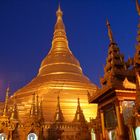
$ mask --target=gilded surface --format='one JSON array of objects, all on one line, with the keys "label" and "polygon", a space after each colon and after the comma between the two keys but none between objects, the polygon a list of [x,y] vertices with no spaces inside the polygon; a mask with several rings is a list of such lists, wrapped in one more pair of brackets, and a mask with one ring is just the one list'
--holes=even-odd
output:
[{"label": "gilded surface", "polygon": [[96,116],[96,105],[89,105],[88,101],[88,97],[87,94],[89,93],[93,95],[96,89],[96,85],[92,84],[88,78],[83,74],[82,69],[80,66],[79,62],[74,56],[70,50],[68,46],[68,42],[62,17],[63,14],[59,6],[56,15],[57,15],[57,19],[54,30],[54,36],[52,42],[52,46],[48,54],[44,59],[41,64],[38,75],[28,84],[24,87],[20,89],[15,93],[18,106],[19,113],[19,117],[22,117],[22,121],[25,119],[30,110],[32,99],[32,94],[34,93],[38,94],[39,98],[39,100],[43,99],[42,106],[44,118],[47,121],[54,121],[54,117],[57,105],[57,99],[58,95],[59,95],[61,103],[61,109],[63,114],[66,121],[73,121],[77,106],[77,98],[80,98],[80,104],[87,121],[89,121],[89,118],[92,118]]}]

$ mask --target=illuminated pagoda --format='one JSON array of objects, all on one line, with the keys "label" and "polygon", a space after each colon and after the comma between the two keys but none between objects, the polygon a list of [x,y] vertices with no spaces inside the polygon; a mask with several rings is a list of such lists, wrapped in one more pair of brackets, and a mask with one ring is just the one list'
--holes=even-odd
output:
[{"label": "illuminated pagoda", "polygon": [[97,86],[90,82],[90,80],[83,74],[82,69],[78,60],[74,56],[69,48],[65,28],[62,17],[63,13],[61,10],[60,5],[56,13],[57,19],[54,29],[54,33],[52,42],[52,46],[47,56],[43,60],[40,67],[39,71],[36,77],[28,84],[14,93],[14,96],[8,97],[8,91],[7,91],[5,103],[1,108],[0,131],[0,138],[11,140],[23,140],[27,139],[42,140],[59,140],[57,139],[66,140],[72,139],[75,140],[90,140],[91,124],[89,127],[90,118],[96,118],[96,110],[97,106],[88,103],[88,97],[94,94],[97,88]]},{"label": "illuminated pagoda", "polygon": [[[122,140],[139,140],[140,138],[140,30],[138,30],[138,35],[137,40],[138,42],[136,46],[136,52],[133,58],[129,58],[127,62],[124,61],[124,57],[120,52],[119,48],[118,48],[116,43],[114,40],[111,28],[109,23],[107,20],[108,33],[110,41],[109,47],[108,50],[108,55],[106,60],[106,64],[104,68],[104,77],[100,79],[101,87],[101,88],[97,90],[94,96],[90,98],[90,102],[93,103],[97,103],[98,105],[98,113],[96,121],[99,123],[96,127],[96,136],[97,140],[117,140],[115,139]],[[140,14],[140,5],[138,4],[138,0],[136,0],[136,5],[139,16]],[[140,24],[139,23],[138,28],[140,28]]]}]

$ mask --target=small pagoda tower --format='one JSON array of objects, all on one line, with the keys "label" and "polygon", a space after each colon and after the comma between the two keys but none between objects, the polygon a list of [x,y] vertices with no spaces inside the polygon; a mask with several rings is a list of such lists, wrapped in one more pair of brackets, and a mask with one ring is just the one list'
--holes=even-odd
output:
[{"label": "small pagoda tower", "polygon": [[64,122],[64,117],[61,109],[60,102],[60,98],[58,94],[57,101],[57,106],[54,118],[55,123],[56,122]]},{"label": "small pagoda tower", "polygon": [[85,123],[86,121],[83,113],[83,109],[82,111],[80,104],[80,99],[78,97],[78,103],[77,108],[73,122],[74,120],[74,122],[78,122]]},{"label": "small pagoda tower", "polygon": [[6,90],[6,94],[5,99],[3,113],[1,117],[0,115],[0,129],[1,137],[4,139],[8,139],[9,137],[9,128],[7,127],[9,124],[9,118],[8,114],[9,116],[8,111],[8,102],[10,89],[9,86]]},{"label": "small pagoda tower", "polygon": [[117,48],[117,44],[114,40],[113,35],[109,21],[107,20],[108,35],[109,37],[110,42],[108,51],[108,55],[106,60],[106,64],[104,68],[104,76],[105,77],[101,78],[101,84],[102,86],[107,85],[118,85],[122,83],[120,82],[124,80],[123,72],[124,74],[125,68],[124,57],[120,52],[120,50],[118,46]]},{"label": "small pagoda tower", "polygon": [[77,108],[73,122],[77,125],[79,125],[79,131],[77,133],[77,138],[80,140],[87,140],[85,139],[90,140],[91,139],[91,135],[89,129],[88,130],[88,125],[86,120],[82,109],[80,104],[80,100],[78,97],[77,102]]},{"label": "small pagoda tower", "polygon": [[3,139],[1,140],[5,139],[14,140],[14,132],[18,124],[18,119],[16,114],[17,112],[16,108],[16,104],[14,101],[14,104],[12,108],[12,111],[10,111],[10,107],[8,106],[8,102],[9,98],[10,88],[8,87],[6,91],[6,95],[5,100],[3,112],[2,116],[0,116],[0,139]]}]

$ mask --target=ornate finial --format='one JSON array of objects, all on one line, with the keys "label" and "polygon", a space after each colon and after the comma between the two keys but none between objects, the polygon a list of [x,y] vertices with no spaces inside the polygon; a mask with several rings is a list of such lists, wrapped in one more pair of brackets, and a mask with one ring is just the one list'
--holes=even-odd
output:
[{"label": "ornate finial", "polygon": [[60,98],[58,94],[57,101],[57,107],[59,113],[60,107]]},{"label": "ornate finial", "polygon": [[140,15],[140,5],[138,1],[139,0],[136,0],[136,7],[139,17]]},{"label": "ornate finial", "polygon": [[77,98],[77,111],[78,109],[80,113],[82,110],[80,104],[80,98]]},{"label": "ornate finial", "polygon": [[107,23],[106,23],[108,30],[108,35],[111,43],[115,42],[114,41],[112,32],[110,24],[108,20],[107,19]]},{"label": "ornate finial", "polygon": [[78,97],[77,102],[78,100],[78,106],[80,106],[80,99]]},{"label": "ornate finial", "polygon": [[61,9],[60,3],[59,3],[57,12],[56,13],[57,17],[62,17],[63,15],[63,13]]},{"label": "ornate finial", "polygon": [[62,17],[63,15],[63,13],[61,9],[60,5],[59,3],[58,10],[56,11],[57,21],[55,25],[55,33],[56,31],[57,30],[64,30],[65,32],[65,28]]},{"label": "ornate finial", "polygon": [[9,85],[7,89],[6,90],[6,91],[5,104],[3,114],[3,116],[6,116],[7,111],[8,101],[10,89]]},{"label": "ornate finial", "polygon": [[65,30],[65,24],[64,26],[62,15],[63,17],[63,13],[60,7],[60,6],[59,4],[58,9],[56,13],[57,19],[54,29],[54,34],[52,42],[52,47],[49,53],[53,52],[54,53],[70,52],[68,45],[68,42]]}]

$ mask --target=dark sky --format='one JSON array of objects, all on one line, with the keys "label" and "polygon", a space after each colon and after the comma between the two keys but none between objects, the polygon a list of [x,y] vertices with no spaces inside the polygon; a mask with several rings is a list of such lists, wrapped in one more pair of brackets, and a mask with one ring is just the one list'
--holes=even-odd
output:
[{"label": "dark sky", "polygon": [[[54,25],[56,21],[55,13],[57,9],[58,5],[58,0],[0,0],[0,101],[5,95],[5,90],[9,82],[11,89],[11,94],[16,90],[29,82],[38,72],[39,67],[42,60],[48,52],[50,48],[53,34]],[[125,60],[129,57],[133,57],[135,50],[137,30],[138,18],[135,6],[135,0],[61,0],[61,9],[63,10],[64,16],[63,17],[66,28],[68,38],[69,42],[69,46],[75,56],[79,60],[85,74],[89,77],[91,81],[98,85],[99,85],[99,79],[103,74],[103,67],[105,64],[109,42],[106,25],[106,19],[108,18],[112,27],[114,37],[120,48],[121,52],[125,55]]]}]

